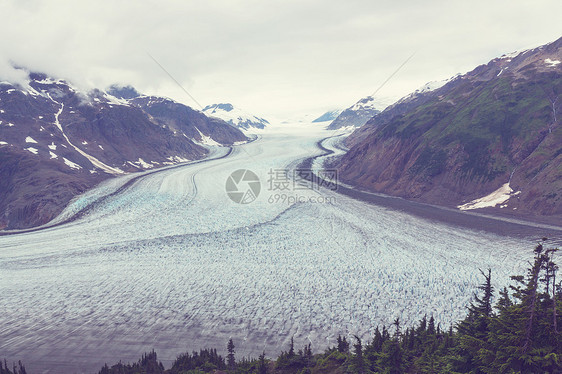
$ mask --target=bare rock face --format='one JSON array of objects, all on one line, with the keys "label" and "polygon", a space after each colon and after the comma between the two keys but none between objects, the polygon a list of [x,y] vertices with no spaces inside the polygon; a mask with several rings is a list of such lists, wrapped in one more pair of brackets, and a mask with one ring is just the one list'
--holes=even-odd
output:
[{"label": "bare rock face", "polygon": [[248,140],[244,134],[238,129],[231,126],[225,126],[226,122],[216,117],[208,116],[202,112],[194,110],[184,105],[168,99],[149,96],[141,96],[131,100],[132,105],[137,106],[150,115],[159,123],[171,129],[177,133],[180,132],[190,138],[201,140],[201,134],[209,136],[215,141],[221,144],[230,145],[236,142]]},{"label": "bare rock face", "polygon": [[463,75],[454,77],[438,88],[418,91],[402,99],[379,114],[349,136],[346,142],[350,150],[339,163],[340,175],[346,182],[372,190],[432,203],[455,207],[486,196],[508,183],[512,191],[506,200],[483,208],[516,215],[550,216],[562,224],[562,127],[562,38],[555,42],[535,49],[502,56]]},{"label": "bare rock face", "polygon": [[[243,133],[220,120],[207,118],[204,114],[168,99],[142,96],[131,87],[113,87],[107,91],[95,90],[84,92],[63,80],[55,80],[43,74],[30,73],[27,84],[0,83],[0,230],[26,228],[43,224],[54,218],[72,198],[105,179],[127,173],[149,169],[184,161],[200,159],[209,154],[204,141],[227,145],[247,140]],[[166,104],[158,114],[154,113],[157,101]]]}]

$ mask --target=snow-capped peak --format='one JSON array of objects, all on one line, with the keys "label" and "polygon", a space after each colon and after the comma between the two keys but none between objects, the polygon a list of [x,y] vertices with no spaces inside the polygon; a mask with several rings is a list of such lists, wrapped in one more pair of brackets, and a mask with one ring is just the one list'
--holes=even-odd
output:
[{"label": "snow-capped peak", "polygon": [[419,94],[436,90],[442,87],[446,84],[461,76],[461,74],[457,74],[452,77],[447,79],[436,81],[432,81],[427,83],[415,91],[414,92],[413,94]]},{"label": "snow-capped peak", "polygon": [[388,106],[384,100],[375,99],[373,96],[368,96],[361,99],[350,107],[341,112],[335,120],[331,122],[327,128],[331,130],[350,127],[361,127],[370,119],[386,108]]},{"label": "snow-capped peak", "polygon": [[207,105],[203,110],[203,113],[209,116],[221,119],[235,127],[245,130],[254,129],[263,129],[266,125],[270,125],[268,121],[250,114],[241,109],[235,107],[229,103],[222,103],[218,104]]},{"label": "snow-capped peak", "polygon": [[349,109],[355,111],[362,110],[372,110],[381,111],[385,109],[388,105],[379,100],[377,100],[372,96],[368,96],[360,100]]},{"label": "snow-capped peak", "polygon": [[230,112],[234,110],[234,108],[232,104],[228,103],[221,103],[219,104],[215,104],[206,106],[204,109],[204,111],[208,109],[212,109],[213,112],[220,110],[227,112]]},{"label": "snow-capped peak", "polygon": [[528,51],[526,50],[522,50],[524,51],[519,50],[504,54],[498,59],[511,59],[516,57],[522,53]]},{"label": "snow-capped peak", "polygon": [[431,81],[425,84],[421,87],[404,97],[397,101],[396,104],[398,104],[409,101],[416,98],[421,95],[435,91],[449,83],[462,76],[460,73],[447,79],[436,81]]}]

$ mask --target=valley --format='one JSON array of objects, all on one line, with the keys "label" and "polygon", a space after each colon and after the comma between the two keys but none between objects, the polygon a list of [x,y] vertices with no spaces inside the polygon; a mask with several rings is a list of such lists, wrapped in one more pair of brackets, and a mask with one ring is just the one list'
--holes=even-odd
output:
[{"label": "valley", "polygon": [[[539,224],[516,236],[517,226],[503,233],[476,226],[464,227],[433,218],[441,211],[411,215],[422,208],[400,199],[383,197],[368,204],[356,199],[353,189],[334,191],[324,189],[277,190],[269,184],[272,170],[292,171],[305,160],[324,153],[317,143],[335,134],[319,126],[299,124],[267,127],[254,142],[230,147],[211,147],[210,159],[159,170],[109,179],[78,197],[51,223],[61,223],[52,227],[0,237],[0,308],[4,311],[1,329],[0,351],[9,358],[22,359],[29,370],[46,372],[95,372],[104,362],[133,361],[154,347],[167,365],[181,352],[206,346],[223,347],[231,336],[236,338],[238,356],[256,356],[264,350],[273,355],[285,348],[292,336],[297,342],[310,342],[315,351],[334,344],[338,334],[369,337],[376,325],[390,325],[397,316],[407,327],[429,309],[444,329],[463,316],[472,291],[480,281],[478,268],[493,268],[496,288],[508,284],[510,275],[522,273],[531,247],[546,231],[553,242],[561,240],[560,232]],[[225,193],[225,180],[237,169],[250,169],[260,178],[262,190],[250,204],[236,204]],[[293,204],[269,199],[280,193],[304,198]],[[323,141],[325,149],[335,148],[331,141]],[[404,209],[383,201],[399,201]],[[327,197],[321,204],[310,197]]]},{"label": "valley", "polygon": [[0,1],[5,37],[0,38],[0,374],[267,374],[562,373],[562,125],[562,36],[559,29],[562,2],[459,2],[307,1],[147,1],[123,2],[99,1]]}]

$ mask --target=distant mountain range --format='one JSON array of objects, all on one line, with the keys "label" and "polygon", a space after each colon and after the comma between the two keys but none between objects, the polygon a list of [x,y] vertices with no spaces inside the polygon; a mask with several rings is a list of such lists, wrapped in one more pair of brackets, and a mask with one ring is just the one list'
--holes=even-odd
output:
[{"label": "distant mountain range", "polygon": [[45,223],[55,217],[71,198],[109,177],[205,157],[208,153],[207,145],[218,144],[228,145],[248,140],[242,132],[219,119],[209,118],[200,112],[166,98],[140,95],[133,87],[112,87],[106,91],[101,90],[83,91],[63,80],[53,79],[43,74],[30,73],[28,83],[20,85],[0,81],[0,184],[0,229],[27,228]]},{"label": "distant mountain range", "polygon": [[371,190],[461,209],[480,209],[495,210],[517,215],[551,216],[557,223],[562,223],[562,129],[560,125],[562,109],[562,39],[534,49],[502,56],[465,74],[440,83],[430,85],[407,96],[374,117],[346,140],[350,150],[341,160],[339,167],[341,179],[349,183]]},{"label": "distant mountain range", "polygon": [[207,116],[214,117],[221,119],[235,127],[245,130],[258,129],[264,129],[269,123],[268,121],[250,114],[228,103],[222,103],[220,104],[214,104],[206,106],[203,111]]},{"label": "distant mountain range", "polygon": [[366,122],[379,113],[385,108],[384,104],[380,103],[371,96],[369,96],[360,100],[352,106],[342,111],[330,124],[327,128],[331,130],[335,130],[345,128],[355,128],[363,126]]}]

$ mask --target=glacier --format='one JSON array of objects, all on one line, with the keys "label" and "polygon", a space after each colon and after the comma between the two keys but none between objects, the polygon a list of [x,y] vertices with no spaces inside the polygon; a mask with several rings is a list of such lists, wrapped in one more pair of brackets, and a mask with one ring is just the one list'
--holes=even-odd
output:
[{"label": "glacier", "polygon": [[[228,339],[233,337],[238,358],[263,352],[274,357],[294,338],[297,348],[310,342],[315,353],[334,344],[338,334],[369,338],[377,325],[390,325],[398,316],[405,327],[414,324],[426,313],[431,313],[444,329],[464,317],[467,304],[481,279],[478,269],[491,268],[496,290],[509,283],[509,276],[522,273],[531,257],[534,238],[502,236],[453,226],[358,201],[329,190],[282,191],[288,194],[334,197],[325,203],[272,203],[270,197],[281,192],[267,189],[271,169],[295,169],[304,158],[322,154],[316,142],[334,134],[318,126],[301,124],[268,127],[255,142],[234,146],[229,154],[227,148],[214,146],[209,160],[116,177],[74,199],[52,225],[39,230],[0,237],[0,356],[12,360],[22,360],[30,371],[46,373],[71,372],[96,373],[104,363],[136,361],[143,352],[154,349],[167,367],[179,353],[205,347],[215,347],[224,353]],[[262,183],[261,193],[251,204],[238,204],[228,199],[224,183],[233,171],[247,168],[258,175]],[[67,219],[82,211],[73,221]]]}]

